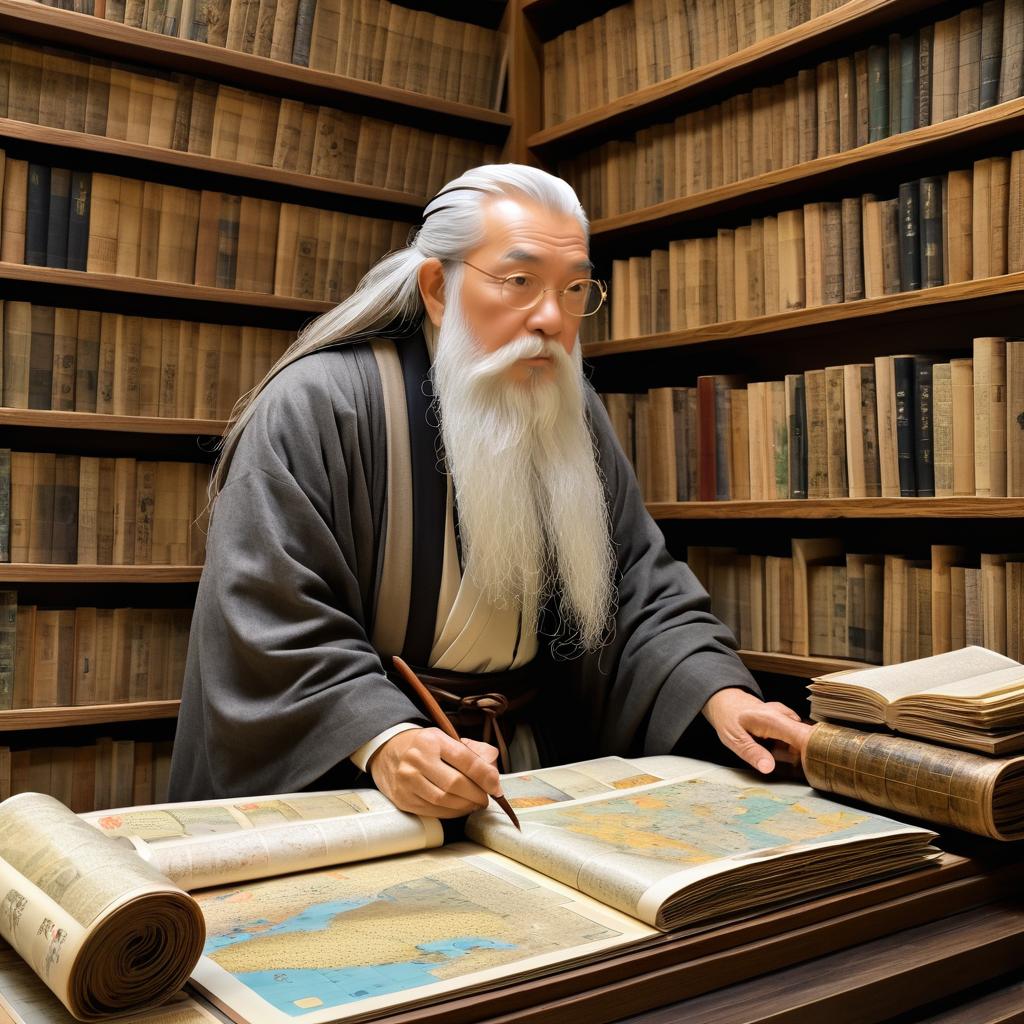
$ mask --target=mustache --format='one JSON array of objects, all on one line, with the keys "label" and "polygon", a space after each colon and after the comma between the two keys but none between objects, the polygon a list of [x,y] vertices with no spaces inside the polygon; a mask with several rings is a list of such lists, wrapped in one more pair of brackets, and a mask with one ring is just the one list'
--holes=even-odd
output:
[{"label": "mustache", "polygon": [[562,344],[534,335],[524,335],[501,346],[495,351],[474,359],[470,374],[470,379],[487,379],[501,374],[521,360],[543,357],[548,357],[560,364],[567,364],[571,359]]}]

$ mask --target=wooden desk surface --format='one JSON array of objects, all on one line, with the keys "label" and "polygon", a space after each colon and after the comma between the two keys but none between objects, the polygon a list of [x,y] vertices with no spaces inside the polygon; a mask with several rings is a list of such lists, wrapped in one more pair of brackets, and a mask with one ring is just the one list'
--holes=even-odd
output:
[{"label": "wooden desk surface", "polygon": [[[1024,878],[1020,847],[967,843],[969,857],[948,852],[936,868],[806,903],[731,926],[687,937],[666,935],[602,961],[381,1019],[390,1024],[681,1024],[879,1024],[979,985],[1009,975],[1003,991],[965,1009],[966,1017],[899,1017],[899,1024],[1024,1024],[1024,999],[1013,975],[1024,966]],[[31,1024],[64,1024],[71,1020],[52,996],[42,992],[54,1012],[32,1019]],[[22,1023],[0,1009],[0,1022]]]}]

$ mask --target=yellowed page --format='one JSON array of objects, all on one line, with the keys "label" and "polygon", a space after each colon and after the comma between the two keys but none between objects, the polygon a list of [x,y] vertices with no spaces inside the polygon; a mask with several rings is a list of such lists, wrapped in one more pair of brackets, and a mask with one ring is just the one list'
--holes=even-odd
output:
[{"label": "yellowed page", "polygon": [[[194,901],[136,856],[131,844],[102,835],[52,797],[25,792],[0,804],[0,937],[7,940],[73,1014],[83,1020],[97,1019],[133,1006],[142,1009],[165,998],[182,985],[198,955],[203,936],[203,924]],[[134,973],[132,990],[128,992],[116,980],[125,970]]]},{"label": "yellowed page", "polygon": [[398,811],[378,790],[343,791],[158,805],[101,812],[84,816],[93,826],[108,835],[128,838],[142,858],[175,883],[190,890],[384,856],[442,845],[444,836],[439,821]]}]

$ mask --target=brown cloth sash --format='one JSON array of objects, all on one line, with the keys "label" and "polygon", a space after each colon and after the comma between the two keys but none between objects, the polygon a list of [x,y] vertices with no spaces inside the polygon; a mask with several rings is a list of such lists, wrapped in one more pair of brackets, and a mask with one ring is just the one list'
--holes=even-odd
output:
[{"label": "brown cloth sash", "polygon": [[[506,737],[513,736],[515,726],[541,689],[546,665],[540,658],[521,668],[502,672],[469,674],[412,666],[415,673],[432,694],[461,737],[477,739],[497,746],[500,754],[500,768],[505,773],[511,769]],[[389,678],[408,694],[409,689],[397,673],[388,671]]]}]

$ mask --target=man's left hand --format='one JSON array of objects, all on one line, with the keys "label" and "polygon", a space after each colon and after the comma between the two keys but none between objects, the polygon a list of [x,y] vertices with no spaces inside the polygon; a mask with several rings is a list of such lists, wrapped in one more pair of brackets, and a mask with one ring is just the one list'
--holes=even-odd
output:
[{"label": "man's left hand", "polygon": [[[792,763],[798,763],[813,727],[803,724],[794,710],[778,702],[765,703],[749,692],[738,688],[725,688],[714,693],[705,704],[703,712],[724,745],[757,770],[766,774],[774,769],[776,759]],[[782,745],[776,746],[774,755],[754,737],[779,741]]]}]

